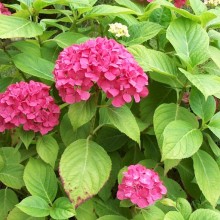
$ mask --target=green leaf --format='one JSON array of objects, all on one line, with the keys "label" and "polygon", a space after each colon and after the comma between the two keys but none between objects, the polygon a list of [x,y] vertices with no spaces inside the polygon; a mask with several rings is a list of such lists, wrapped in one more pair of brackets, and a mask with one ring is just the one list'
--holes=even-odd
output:
[{"label": "green leaf", "polygon": [[50,207],[45,200],[40,197],[36,196],[29,196],[24,199],[17,205],[16,206],[23,212],[31,216],[36,217],[44,217],[49,215],[50,211]]},{"label": "green leaf", "polygon": [[178,220],[176,219],[180,220],[184,220],[184,218],[179,212],[175,211],[170,211],[165,215],[164,220]]},{"label": "green leaf", "polygon": [[40,35],[43,33],[43,29],[40,25],[25,19],[13,16],[2,15],[1,13],[0,18],[0,39],[11,38],[23,37],[28,38],[35,37]]},{"label": "green leaf", "polygon": [[190,220],[203,220],[201,219],[208,220],[219,220],[220,218],[220,213],[216,211],[208,209],[197,209],[197,210],[193,212],[189,219]]},{"label": "green leaf", "polygon": [[0,170],[3,168],[5,163],[2,156],[0,154]]},{"label": "green leaf", "polygon": [[147,97],[142,99],[140,103],[140,116],[142,121],[152,123],[153,121],[153,117],[155,110],[160,104],[165,103],[176,102],[176,91],[171,88],[170,88],[163,84],[153,81],[153,83],[152,81],[148,87],[148,88],[150,92],[148,96]]},{"label": "green leaf", "polygon": [[31,143],[35,135],[36,134],[32,131],[25,131],[21,128],[20,130],[19,128],[19,136],[21,140],[24,144],[27,150],[29,147],[29,146]]},{"label": "green leaf", "polygon": [[126,105],[119,108],[111,107],[106,108],[102,108],[101,111],[106,111],[107,117],[111,124],[115,126],[119,131],[125,134],[130,138],[140,144],[140,131],[138,125],[134,116],[128,107]]},{"label": "green leaf", "polygon": [[92,199],[88,200],[77,208],[76,211],[76,219],[79,220],[95,220],[97,219],[96,215],[94,211],[94,206],[93,202],[94,203]]},{"label": "green leaf", "polygon": [[202,1],[198,0],[189,0],[190,4],[191,7],[196,15],[199,15],[203,12],[207,11],[207,7],[206,6]]},{"label": "green leaf", "polygon": [[82,139],[76,141],[68,146],[65,150],[61,158],[59,171],[61,176],[64,188],[75,207],[79,206],[82,203],[87,199],[98,193],[108,179],[110,174],[111,166],[111,161],[109,157],[102,147],[94,142],[87,140]]},{"label": "green leaf", "polygon": [[208,127],[219,139],[220,137],[220,112],[217,112],[211,119],[208,125]]},{"label": "green leaf", "polygon": [[40,47],[38,43],[36,42],[38,41],[31,40],[27,41],[27,40],[23,41],[17,41],[12,43],[11,45],[15,47],[23,53],[30,54],[36,57],[41,57]]},{"label": "green leaf", "polygon": [[19,209],[20,208],[15,207],[9,214],[7,217],[7,220],[16,220],[14,219],[19,220],[45,220],[45,218],[43,217],[33,217],[29,215],[26,214]]},{"label": "green leaf", "polygon": [[125,6],[125,7],[130,9],[134,11],[139,15],[142,15],[144,12],[144,7],[136,3],[129,0],[115,0],[115,2],[116,2],[120,5]]},{"label": "green leaf", "polygon": [[7,189],[1,189],[0,192],[0,208],[1,206],[0,213],[0,219],[6,219],[7,216],[9,211],[13,209],[16,204],[18,203],[18,199],[16,194],[11,189],[5,188]]},{"label": "green leaf", "polygon": [[177,19],[172,22],[167,30],[167,38],[173,46],[174,47],[177,54],[186,64],[191,66],[192,67],[193,67],[206,61],[209,57],[208,51],[209,49],[209,39],[208,35],[204,29],[198,24],[187,19],[183,18],[178,18],[180,19]]},{"label": "green leaf", "polygon": [[65,48],[74,44],[77,44],[82,43],[88,40],[90,38],[82,34],[74,32],[65,32],[63,33],[62,33],[53,38],[52,40],[56,42],[61,48]]},{"label": "green leaf", "polygon": [[113,6],[105,4],[101,5],[98,5],[93,7],[93,9],[86,14],[85,18],[95,18],[99,16],[115,15],[122,14],[136,14],[136,12],[130,9],[122,7],[117,6]]},{"label": "green leaf", "polygon": [[189,100],[190,106],[195,114],[201,118],[202,118],[204,122],[205,122],[209,121],[214,114],[216,109],[216,104],[215,100],[213,96],[209,96],[205,101],[205,98],[201,92],[195,88],[192,88],[191,93],[190,91],[190,96]]},{"label": "green leaf", "polygon": [[167,189],[167,197],[173,200],[175,200],[180,197],[185,198],[187,198],[187,196],[185,192],[182,188],[177,182],[172,179],[165,177],[161,180],[163,180],[163,182]]},{"label": "green leaf", "polygon": [[[5,78],[1,78],[0,81],[1,82],[0,85],[0,91],[1,93],[5,91],[9,85],[14,83],[18,81],[18,79],[17,78],[9,77],[3,77]],[[0,58],[1,60],[1,56]]]},{"label": "green leaf", "polygon": [[189,219],[189,215],[190,216],[192,212],[192,208],[190,204],[187,200],[182,198],[178,198],[176,202],[176,209],[181,213],[184,218],[185,219]]},{"label": "green leaf", "polygon": [[220,194],[219,181],[220,183],[220,171],[218,166],[215,160],[207,153],[205,151],[199,150],[193,157],[195,175],[198,185],[205,197],[211,204],[214,208],[219,198]]},{"label": "green leaf", "polygon": [[211,46],[209,47],[210,53],[210,55],[212,59],[219,68],[220,68],[220,62],[219,58],[220,54],[220,50],[217,48]]},{"label": "green leaf", "polygon": [[123,39],[123,40],[127,46],[131,46],[136,44],[140,44],[154,37],[155,36],[162,30],[162,26],[159,25],[159,24],[147,21],[143,21],[145,22],[140,22],[137,24],[132,25],[129,27],[129,31],[130,37]]},{"label": "green leaf", "polygon": [[96,106],[95,97],[93,96],[87,101],[82,101],[78,103],[75,103],[69,106],[68,116],[71,122],[73,129],[75,130],[88,122],[92,119],[96,112]]},{"label": "green leaf", "polygon": [[[202,92],[202,93],[205,97],[205,99],[209,98],[207,97],[213,95],[218,95],[220,92],[220,77],[215,75],[203,74],[192,74],[180,68],[180,70],[188,79],[198,90]],[[207,83],[208,82],[210,83]]]},{"label": "green leaf", "polygon": [[14,164],[10,164],[6,163],[2,169],[0,171],[0,181],[7,186],[15,189],[19,189],[23,186],[24,186],[23,178],[24,166],[20,164],[16,163]]},{"label": "green leaf", "polygon": [[127,136],[122,133],[116,129],[115,129],[111,127],[102,127],[98,132],[96,140],[97,143],[104,148],[107,152],[111,152],[115,151],[119,149],[124,145],[125,145],[128,140]]},{"label": "green leaf", "polygon": [[192,125],[196,128],[198,127],[198,122],[193,114],[186,109],[176,104],[172,103],[170,104],[163,104],[158,107],[155,111],[153,120],[154,128],[158,143],[160,147],[162,147],[163,141],[163,133],[166,126],[171,122],[177,120],[182,120],[186,121]]},{"label": "green leaf", "polygon": [[202,132],[193,125],[188,122],[181,120],[175,120],[177,121],[170,122],[166,127],[163,133],[163,137],[164,137],[163,141],[162,150],[162,158],[163,160],[168,159],[181,159],[190,157],[195,153],[197,152],[201,145],[203,141],[203,139]]},{"label": "green leaf", "polygon": [[190,157],[189,159],[187,159],[181,160],[181,161],[176,168],[178,171],[181,178],[181,180],[183,184],[184,188],[189,195],[194,198],[199,198],[201,194],[201,192],[199,189],[198,185],[195,183],[193,181],[195,177],[195,175],[193,169],[193,163]]},{"label": "green leaf", "polygon": [[[45,163],[40,160],[31,158],[25,168],[24,175],[24,179],[25,185],[27,189],[31,194],[31,195],[40,197],[49,203],[52,204],[52,202],[56,196],[57,190],[57,181],[56,176],[51,166]],[[34,216],[37,217],[39,216]]]},{"label": "green leaf", "polygon": [[[35,57],[34,55],[23,53],[16,55],[13,57],[13,61],[16,67],[22,71],[30,75],[38,77],[44,79],[48,80],[53,81],[53,77],[52,73],[54,66],[55,65],[51,62],[46,60],[39,57]],[[25,63],[24,61],[25,59]]]},{"label": "green leaf", "polygon": [[59,197],[61,198],[56,199],[50,211],[50,216],[54,219],[67,219],[73,217],[75,215],[75,211],[72,204],[71,203],[68,198],[64,197]]},{"label": "green leaf", "polygon": [[171,85],[177,87],[181,87],[183,86],[183,82],[181,81],[181,77],[178,71],[175,63],[169,56],[162,52],[149,49],[148,50],[145,46],[139,45],[134,45],[128,48],[128,49],[133,55],[141,67],[146,71],[154,71],[151,75],[152,78],[156,81]]},{"label": "green leaf", "polygon": [[161,8],[156,8],[150,15],[149,20],[151,21],[159,24],[166,27],[168,26],[171,20],[171,10],[167,8],[163,7]]},{"label": "green leaf", "polygon": [[165,159],[164,162],[164,173],[165,175],[169,172],[168,171],[175,167],[179,164],[181,160],[179,159]]},{"label": "green leaf", "polygon": [[36,148],[37,152],[43,161],[44,161],[49,164],[53,167],[55,166],[55,164],[57,157],[59,149],[59,147],[57,141],[53,137],[48,135],[44,135],[44,136],[39,137],[37,141]]},{"label": "green leaf", "polygon": [[122,216],[116,215],[106,215],[104,216],[103,216],[97,219],[98,220],[126,220],[128,219]]},{"label": "green leaf", "polygon": [[219,147],[214,141],[209,134],[205,133],[205,135],[208,141],[208,143],[213,153],[218,157],[220,157],[220,148]]},{"label": "green leaf", "polygon": [[1,162],[3,166],[0,170],[0,181],[2,181],[6,186],[11,187],[16,189],[20,189],[24,184],[23,179],[23,172],[24,168],[23,165],[19,164],[20,162],[20,154],[15,148],[7,147],[3,147],[5,148],[0,148],[0,154],[2,161],[3,162]]},{"label": "green leaf", "polygon": [[142,209],[141,211],[142,215],[143,216],[145,220],[164,220],[164,216],[165,216],[164,212],[162,210],[155,206],[150,206],[146,209]]}]

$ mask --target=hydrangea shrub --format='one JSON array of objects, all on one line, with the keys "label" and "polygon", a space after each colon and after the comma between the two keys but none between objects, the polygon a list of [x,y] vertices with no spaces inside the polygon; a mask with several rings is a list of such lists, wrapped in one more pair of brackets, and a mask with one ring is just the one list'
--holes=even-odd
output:
[{"label": "hydrangea shrub", "polygon": [[144,1],[138,0],[77,0],[13,0],[0,2],[0,207],[0,219],[5,220],[31,219],[48,220],[86,219],[115,220],[119,219],[142,220],[187,220],[220,220],[220,151],[219,147],[220,129],[219,101],[220,95],[220,18],[218,1],[182,0],[169,1],[163,0]]}]

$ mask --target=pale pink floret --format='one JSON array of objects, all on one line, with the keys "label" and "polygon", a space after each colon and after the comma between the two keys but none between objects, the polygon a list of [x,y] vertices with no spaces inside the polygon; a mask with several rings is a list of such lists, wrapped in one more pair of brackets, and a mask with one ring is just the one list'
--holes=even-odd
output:
[{"label": "pale pink floret", "polygon": [[118,187],[117,197],[119,200],[123,200],[127,199],[129,200],[134,204],[141,208],[144,208],[155,203],[155,201],[161,199],[163,195],[167,194],[167,190],[166,188],[161,181],[158,175],[155,171],[148,169],[145,167],[139,164],[135,165],[130,165],[128,168],[127,172],[124,172],[122,182]]},{"label": "pale pink floret", "polygon": [[59,107],[54,102],[53,98],[49,95],[49,91],[50,87],[42,83],[31,81],[28,83],[24,82],[20,82],[15,84],[10,85],[4,93],[0,94],[0,132],[16,127],[23,125],[23,129],[27,131],[31,130],[35,132],[40,132],[42,135],[47,133],[53,129],[59,122],[59,117],[60,111]]},{"label": "pale pink floret", "polygon": [[128,52],[124,46],[111,39],[98,37],[98,38],[90,40],[80,45],[73,45],[63,50],[60,54],[56,62],[54,73],[56,82],[56,86],[63,101],[71,104],[83,100],[88,100],[90,96],[89,91],[95,82],[107,95],[107,97],[112,99],[112,103],[115,107],[119,107],[131,101],[133,96],[136,103],[139,102],[141,97],[144,97],[148,95],[148,90],[146,86],[148,83],[148,77],[134,59],[132,55]]},{"label": "pale pink floret", "polygon": [[5,7],[3,3],[0,3],[0,14],[9,15],[11,15],[11,13],[8,9],[8,8]]}]

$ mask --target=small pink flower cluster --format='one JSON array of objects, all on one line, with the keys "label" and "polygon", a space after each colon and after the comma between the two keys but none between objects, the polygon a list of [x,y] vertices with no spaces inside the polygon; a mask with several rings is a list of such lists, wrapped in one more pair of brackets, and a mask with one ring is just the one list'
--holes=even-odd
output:
[{"label": "small pink flower cluster", "polygon": [[89,91],[94,84],[95,83],[106,93],[107,97],[113,99],[112,103],[115,107],[119,107],[126,103],[131,102],[133,96],[136,102],[140,102],[140,97],[144,97],[148,95],[148,90],[146,86],[148,83],[148,77],[134,59],[132,55],[126,50],[124,46],[111,39],[98,37],[98,38],[90,40],[80,45],[73,45],[63,50],[60,54],[56,62],[54,72],[56,83],[56,87],[59,91],[60,96],[62,97],[63,101],[71,104],[83,100],[88,100],[90,96]]},{"label": "small pink flower cluster", "polygon": [[5,92],[0,94],[0,132],[22,125],[25,131],[31,130],[35,132],[40,132],[42,135],[47,133],[55,127],[59,122],[60,108],[54,102],[53,98],[49,94],[49,86],[39,82],[30,81],[29,83],[24,82],[20,82],[15,84],[10,85]]},{"label": "small pink flower cluster", "polygon": [[124,172],[122,182],[118,187],[117,197],[119,200],[123,200],[128,199],[134,204],[135,204],[141,208],[144,208],[150,205],[151,205],[157,200],[161,199],[163,195],[167,193],[167,189],[166,188],[160,180],[158,174],[152,170],[148,169],[143,166],[139,164],[135,165],[130,165],[128,168],[127,172]]},{"label": "small pink flower cluster", "polygon": [[11,15],[11,12],[7,9],[9,8],[6,8],[1,2],[0,5],[0,14],[9,15]]}]

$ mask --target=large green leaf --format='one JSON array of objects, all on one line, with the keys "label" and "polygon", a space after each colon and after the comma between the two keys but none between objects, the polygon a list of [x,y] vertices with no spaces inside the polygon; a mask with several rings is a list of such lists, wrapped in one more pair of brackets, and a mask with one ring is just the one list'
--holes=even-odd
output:
[{"label": "large green leaf", "polygon": [[82,203],[89,198],[98,193],[108,179],[110,174],[111,166],[111,159],[103,149],[103,148],[94,142],[85,139],[81,139],[74,142],[68,146],[61,157],[59,170],[63,185],[65,190],[75,207],[79,206]]},{"label": "large green leaf", "polygon": [[217,112],[211,119],[209,125],[208,123],[208,127],[219,139],[220,137],[220,112]]},{"label": "large green leaf", "polygon": [[216,104],[215,100],[213,96],[209,96],[206,101],[205,98],[201,92],[195,88],[193,88],[190,93],[190,97],[189,102],[190,102],[190,106],[195,114],[201,118],[205,122],[209,121],[214,114],[216,109]]},{"label": "large green leaf", "polygon": [[44,161],[49,164],[53,167],[55,166],[55,164],[57,157],[59,149],[59,146],[57,142],[53,137],[48,135],[45,135],[41,137],[37,140],[36,148],[37,152],[43,161]]},{"label": "large green leaf", "polygon": [[181,161],[176,168],[178,171],[185,190],[191,197],[195,198],[199,198],[201,194],[201,192],[199,189],[198,185],[195,183],[193,181],[195,177],[194,171],[193,168],[193,163],[191,158],[186,159],[182,160]]},{"label": "large green leaf", "polygon": [[16,149],[9,147],[3,147],[5,148],[0,148],[0,155],[2,160],[3,166],[1,170],[0,171],[0,181],[7,186],[10,187],[17,189],[20,189],[24,184],[23,180],[23,176],[24,166],[20,164],[19,165],[20,159],[20,154]]},{"label": "large green leaf", "polygon": [[13,16],[8,16],[0,14],[0,39],[9,38],[23,37],[28,38],[34,37],[42,34],[43,33],[43,29],[40,25],[25,19]]},{"label": "large green leaf", "polygon": [[189,219],[190,220],[204,220],[202,219],[207,220],[219,220],[220,218],[220,213],[217,211],[212,210],[208,209],[197,209],[197,210],[193,212]]},{"label": "large green leaf", "polygon": [[155,110],[160,104],[165,103],[176,102],[176,92],[172,88],[168,87],[163,84],[153,81],[152,81],[148,87],[149,91],[150,91],[149,95],[145,98],[142,99],[140,103],[140,114],[141,120],[146,121],[144,122],[152,123],[153,121],[153,115],[155,111]]},{"label": "large green leaf", "polygon": [[115,2],[116,2],[120,5],[125,6],[125,7],[130,9],[134,11],[139,15],[142,15],[144,12],[144,7],[136,3],[131,1],[132,0],[115,0]]},{"label": "large green leaf", "polygon": [[220,77],[216,75],[202,74],[192,74],[180,68],[180,70],[188,79],[198,90],[200,90],[207,100],[208,96],[214,95],[215,96],[220,94]]},{"label": "large green leaf", "polygon": [[170,211],[165,215],[164,220],[178,220],[176,219],[180,220],[184,220],[184,217],[181,215],[182,214],[176,211]]},{"label": "large green leaf", "polygon": [[193,114],[186,109],[176,104],[172,103],[170,104],[163,104],[158,107],[155,111],[153,120],[154,128],[158,143],[160,147],[162,147],[163,139],[163,133],[166,126],[171,122],[177,120],[181,120],[186,121],[191,124],[196,128],[198,127],[198,122]]},{"label": "large green leaf", "polygon": [[128,50],[132,53],[139,64],[145,71],[154,71],[151,75],[152,78],[157,81],[177,87],[182,87],[184,83],[185,82],[181,81],[181,76],[180,76],[176,66],[172,59],[169,56],[162,52],[149,49],[141,45],[134,45],[128,48]]},{"label": "large green leaf", "polygon": [[173,46],[174,47],[177,54],[186,64],[191,66],[192,67],[193,67],[206,61],[209,57],[208,53],[209,45],[209,39],[208,35],[204,29],[198,24],[197,23],[184,18],[181,18],[177,19],[172,22],[167,30],[167,38]]},{"label": "large green leaf", "polygon": [[77,44],[82,43],[88,40],[90,38],[82,34],[74,32],[65,32],[63,33],[62,33],[58,35],[52,39],[53,41],[57,42],[58,45],[62,48],[64,48],[72,45],[73,44]]},{"label": "large green leaf", "polygon": [[97,219],[96,215],[94,211],[94,203],[92,199],[88,200],[77,208],[76,211],[76,219],[79,220],[95,220]]},{"label": "large green leaf", "polygon": [[203,12],[207,11],[207,7],[206,7],[205,3],[201,2],[203,1],[197,0],[190,0],[189,3],[190,1],[190,5],[196,15],[199,15]]},{"label": "large green leaf", "polygon": [[130,37],[124,39],[126,45],[129,46],[137,44],[140,44],[152,38],[158,34],[162,29],[162,25],[161,27],[159,24],[147,21],[146,21],[136,24],[132,25],[129,27],[129,31]]},{"label": "large green leaf", "polygon": [[45,218],[43,217],[33,217],[29,215],[28,215],[20,210],[19,208],[15,207],[9,214],[7,217],[7,220],[16,220],[14,219],[19,220],[45,220]]},{"label": "large green leaf", "polygon": [[20,210],[29,215],[35,217],[41,217],[48,216],[50,212],[50,207],[46,201],[40,197],[36,196],[29,196],[24,199],[17,205],[16,205]]},{"label": "large green leaf", "polygon": [[98,5],[93,7],[93,9],[86,14],[85,18],[93,18],[101,16],[111,15],[126,14],[137,14],[136,12],[130,9],[122,7],[117,6],[113,6],[105,4],[106,5]]},{"label": "large green leaf", "polygon": [[215,142],[210,135],[205,133],[205,135],[207,139],[209,145],[213,153],[219,158],[220,156],[220,148],[219,147]]},{"label": "large green leaf", "polygon": [[97,219],[98,220],[126,220],[128,219],[122,216],[116,215],[106,215],[104,216],[103,216]]},{"label": "large green leaf", "polygon": [[31,195],[40,197],[49,203],[52,204],[52,202],[56,196],[57,190],[57,181],[56,176],[51,166],[38,159],[35,159],[31,158],[25,168],[24,175],[24,179],[25,185],[28,190],[31,194]]},{"label": "large green leaf", "polygon": [[218,166],[215,160],[207,153],[205,151],[199,150],[193,157],[195,176],[199,187],[207,200],[211,203],[213,207],[217,205],[216,204],[219,198],[220,194],[219,181],[220,183],[220,171]]},{"label": "large green leaf", "polygon": [[180,159],[187,158],[191,156],[198,151],[203,141],[203,139],[202,132],[193,125],[188,122],[181,120],[175,120],[177,121],[170,122],[166,127],[163,133],[164,141],[163,139],[162,154],[162,160],[169,159]]},{"label": "large green leaf", "polygon": [[50,211],[50,216],[54,219],[67,219],[73,217],[75,215],[75,211],[71,203],[68,198],[64,197],[60,197],[54,202],[52,207]]},{"label": "large green leaf", "polygon": [[164,216],[165,216],[164,212],[159,208],[156,206],[151,206],[146,209],[142,209],[141,212],[141,213],[144,218],[144,220],[164,220]]},{"label": "large green leaf", "polygon": [[16,194],[15,193],[15,192],[10,189],[1,189],[0,192],[0,208],[1,206],[0,213],[0,219],[6,219],[7,216],[9,211],[13,209],[16,204],[18,203],[18,199]]},{"label": "large green leaf", "polygon": [[[52,72],[54,68],[54,64],[53,63],[49,61],[39,57],[35,57],[35,56],[31,54],[22,53],[17,55],[16,54],[13,58],[13,61],[16,67],[22,71],[30,75],[38,77],[44,79],[48,80],[53,81],[53,76]],[[25,59],[25,63],[24,61]]]},{"label": "large green leaf", "polygon": [[93,96],[87,101],[82,101],[78,103],[75,103],[69,106],[68,116],[71,122],[73,129],[75,130],[85,124],[90,121],[95,114],[96,112],[96,106],[95,97]]},{"label": "large green leaf", "polygon": [[178,198],[176,202],[176,209],[181,213],[184,218],[184,219],[188,219],[192,212],[192,208],[190,204],[187,200],[182,198]]},{"label": "large green leaf", "polygon": [[109,121],[109,123],[113,125],[121,132],[125,134],[130,138],[140,144],[140,131],[138,125],[134,116],[128,107],[126,105],[120,108],[111,107],[105,108],[103,108],[99,111],[105,112],[106,116]]},{"label": "large green leaf", "polygon": [[210,56],[217,66],[220,68],[220,58],[219,60],[220,54],[220,50],[218,48],[211,46],[209,47],[210,55]]}]

